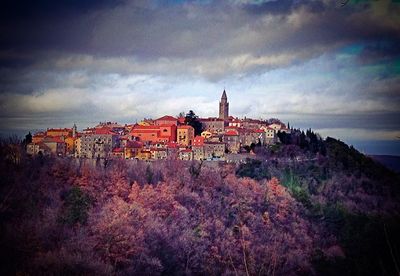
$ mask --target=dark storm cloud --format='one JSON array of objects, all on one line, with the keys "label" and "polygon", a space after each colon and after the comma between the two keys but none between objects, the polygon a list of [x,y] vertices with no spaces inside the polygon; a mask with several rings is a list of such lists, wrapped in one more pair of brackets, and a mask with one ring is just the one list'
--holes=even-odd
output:
[{"label": "dark storm cloud", "polygon": [[398,47],[400,40],[393,36],[390,40],[385,38],[380,41],[370,41],[365,44],[359,56],[360,62],[364,63],[369,63],[392,60],[395,57],[400,57],[400,47]]},{"label": "dark storm cloud", "polygon": [[[396,45],[400,45],[398,18],[395,14],[400,8],[395,5],[380,13],[379,7],[349,6],[339,8],[336,1],[266,1],[256,4],[252,1],[219,1],[208,3],[173,1],[30,1],[8,2],[2,12],[0,39],[0,92],[32,93],[33,90],[56,87],[59,80],[54,73],[67,74],[74,71],[86,70],[95,74],[109,73],[128,74],[189,74],[205,77],[213,82],[232,75],[247,75],[299,63],[336,49],[342,45],[352,43],[369,43],[359,56],[360,62],[374,62],[383,57],[389,59],[399,55]],[[386,41],[387,46],[378,46],[382,41]]]},{"label": "dark storm cloud", "polygon": [[71,14],[81,14],[96,9],[111,8],[122,3],[122,0],[60,0],[56,1],[50,0],[38,0],[34,1],[24,0],[6,0],[2,2],[2,8],[0,12],[1,18],[1,22],[14,21],[19,21],[32,20],[41,17],[46,17],[46,18],[59,16],[63,16]]},{"label": "dark storm cloud", "polygon": [[[125,2],[103,1],[43,1],[19,2],[7,5],[3,8],[2,31],[0,37],[1,49],[22,51],[43,50],[61,51],[102,56],[117,56],[132,55],[140,59],[200,57],[226,56],[248,52],[258,55],[287,49],[293,51],[299,48],[318,46],[329,46],[333,43],[341,43],[352,40],[394,38],[393,28],[382,27],[378,20],[372,20],[368,14],[357,19],[351,17],[355,12],[363,13],[350,7],[338,8],[331,4],[320,1],[288,1],[268,1],[261,4],[229,4],[225,1],[220,1],[209,4],[188,3],[179,5],[157,5],[149,1],[129,1]],[[244,34],[253,32],[259,38],[243,37],[250,42],[233,41]],[[292,23],[296,25],[288,26],[288,19]],[[12,64],[12,60],[6,60],[7,64]],[[394,33],[398,35],[398,28]]]},{"label": "dark storm cloud", "polygon": [[319,12],[324,11],[328,4],[321,1],[310,1],[288,0],[279,0],[277,1],[266,1],[261,3],[253,2],[245,2],[241,4],[244,9],[250,13],[255,15],[270,14],[280,14],[284,15],[290,12],[294,9],[299,8],[303,6],[308,6],[306,7],[314,12]]}]

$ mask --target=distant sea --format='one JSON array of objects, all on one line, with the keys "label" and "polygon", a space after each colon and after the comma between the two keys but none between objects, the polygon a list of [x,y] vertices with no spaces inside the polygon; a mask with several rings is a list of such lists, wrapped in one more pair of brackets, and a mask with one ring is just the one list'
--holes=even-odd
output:
[{"label": "distant sea", "polygon": [[398,173],[400,173],[400,156],[382,155],[369,155],[376,161],[377,161],[385,166],[390,169]]},{"label": "distant sea", "polygon": [[369,155],[387,155],[400,156],[400,139],[396,140],[342,140],[343,141],[349,145],[353,145],[357,150],[364,154]]}]

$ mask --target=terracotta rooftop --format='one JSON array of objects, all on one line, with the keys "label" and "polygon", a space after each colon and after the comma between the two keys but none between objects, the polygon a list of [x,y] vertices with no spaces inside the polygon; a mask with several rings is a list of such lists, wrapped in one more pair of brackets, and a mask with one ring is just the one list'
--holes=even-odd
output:
[{"label": "terracotta rooftop", "polygon": [[164,116],[159,118],[154,121],[159,121],[163,120],[166,121],[164,120],[173,121],[177,121],[177,118],[171,117],[173,116],[166,115]]},{"label": "terracotta rooftop", "polygon": [[168,144],[167,142],[167,147],[170,148],[177,148],[178,146],[179,145],[175,142],[169,142]]},{"label": "terracotta rooftop", "polygon": [[151,151],[166,151],[166,149],[164,148],[150,148]]},{"label": "terracotta rooftop", "polygon": [[130,132],[133,133],[158,133],[161,132],[157,129],[134,129]]},{"label": "terracotta rooftop", "polygon": [[264,130],[261,129],[257,129],[252,132],[259,133],[264,133]]},{"label": "terracotta rooftop", "polygon": [[228,136],[237,136],[238,134],[238,132],[234,130],[230,130],[224,133],[226,134],[223,135]]},{"label": "terracotta rooftop", "polygon": [[113,152],[118,153],[124,152],[124,149],[122,148],[115,148],[111,151]]},{"label": "terracotta rooftop", "polygon": [[51,142],[60,143],[65,143],[65,141],[60,138],[62,137],[58,136],[46,136],[44,140],[43,139],[43,143],[53,143]]},{"label": "terracotta rooftop", "polygon": [[160,124],[162,125],[158,125],[158,127],[173,127],[177,125],[174,124]]},{"label": "terracotta rooftop", "polygon": [[98,128],[94,130],[94,134],[101,135],[115,135],[117,134],[111,131],[110,130],[109,128]]},{"label": "terracotta rooftop", "polygon": [[177,129],[189,129],[194,128],[192,126],[188,125],[181,125],[177,127],[179,128]]},{"label": "terracotta rooftop", "polygon": [[159,126],[153,125],[146,126],[144,125],[135,125],[132,130],[132,131],[137,130],[158,130],[159,128]]}]

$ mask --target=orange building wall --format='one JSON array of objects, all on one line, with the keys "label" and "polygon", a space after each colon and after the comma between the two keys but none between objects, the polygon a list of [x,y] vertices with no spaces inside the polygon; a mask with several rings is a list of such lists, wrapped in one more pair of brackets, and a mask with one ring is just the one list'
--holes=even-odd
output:
[{"label": "orange building wall", "polygon": [[158,135],[159,131],[155,130],[154,131],[148,130],[137,130],[133,129],[131,133],[132,135],[139,138],[141,142],[142,141],[147,142],[151,142],[155,143],[158,142]]},{"label": "orange building wall", "polygon": [[45,136],[43,135],[33,135],[32,139],[32,143],[38,144],[38,143],[42,142]]},{"label": "orange building wall", "polygon": [[192,144],[194,137],[194,128],[190,126],[186,125],[182,126],[179,126],[177,130],[177,142],[182,145],[184,146],[188,146]]},{"label": "orange building wall", "polygon": [[160,133],[160,137],[168,137],[168,142],[176,141],[177,132],[177,128],[176,125],[162,125],[159,127]]},{"label": "orange building wall", "polygon": [[139,138],[140,140],[141,141],[157,143],[157,142],[161,142],[168,143],[166,142],[176,141],[176,127],[177,126],[169,124],[171,125],[153,126],[137,126],[132,129],[131,134],[132,135]]},{"label": "orange building wall", "polygon": [[66,149],[68,153],[73,153],[74,151],[74,146],[75,138],[69,137],[67,137],[64,141],[66,144]]},{"label": "orange building wall", "polygon": [[66,129],[48,129],[46,133],[48,137],[49,136],[71,136],[72,134],[72,129],[64,128]]}]

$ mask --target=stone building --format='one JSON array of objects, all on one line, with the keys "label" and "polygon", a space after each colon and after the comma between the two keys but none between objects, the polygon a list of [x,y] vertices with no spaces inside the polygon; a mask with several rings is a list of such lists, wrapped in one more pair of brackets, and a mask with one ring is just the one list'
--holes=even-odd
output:
[{"label": "stone building", "polygon": [[268,126],[262,126],[261,129],[264,130],[265,134],[265,143],[267,144],[271,144],[275,143],[277,139],[276,132],[273,128],[271,128]]},{"label": "stone building", "polygon": [[151,154],[151,158],[154,160],[162,160],[167,159],[167,149],[165,148],[151,148],[150,150]]},{"label": "stone building", "polygon": [[239,153],[241,144],[240,141],[238,132],[234,130],[230,130],[226,132],[225,133],[223,139],[224,143],[226,144],[227,150],[231,153]]},{"label": "stone building", "polygon": [[265,134],[264,130],[260,129],[241,129],[239,133],[239,138],[242,146],[249,146],[254,143],[255,144],[259,143],[259,142],[263,145],[264,145],[266,140],[265,138],[266,134]]},{"label": "stone building", "polygon": [[181,160],[190,161],[188,160],[193,160],[193,151],[190,149],[182,149],[184,150],[180,150],[179,153],[178,158]]},{"label": "stone building", "polygon": [[79,157],[88,158],[108,158],[114,148],[119,146],[118,143],[118,135],[112,132],[99,129],[95,133],[89,134],[82,134],[80,141]]},{"label": "stone building", "polygon": [[260,129],[260,128],[263,124],[264,123],[260,120],[252,119],[248,118],[244,118],[246,119],[242,120],[241,126],[244,128],[249,129]]},{"label": "stone building", "polygon": [[225,143],[221,142],[205,142],[204,145],[204,159],[208,159],[209,160],[215,158],[220,158],[224,157],[225,151]]},{"label": "stone building", "polygon": [[48,136],[43,139],[42,143],[50,150],[50,154],[56,156],[65,156],[66,152],[66,146],[65,142],[62,137],[52,137]]},{"label": "stone building", "polygon": [[196,160],[204,160],[204,144],[205,138],[202,136],[196,136],[194,139],[192,147],[193,155],[193,159]]},{"label": "stone building", "polygon": [[200,120],[203,126],[203,129],[213,134],[214,133],[215,133],[219,134],[224,132],[224,120],[219,118],[202,118]]},{"label": "stone building", "polygon": [[219,119],[222,119],[223,121],[227,121],[229,116],[229,104],[227,98],[226,91],[224,90],[222,95],[221,100],[219,104]]}]

